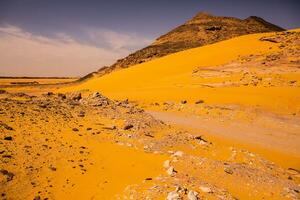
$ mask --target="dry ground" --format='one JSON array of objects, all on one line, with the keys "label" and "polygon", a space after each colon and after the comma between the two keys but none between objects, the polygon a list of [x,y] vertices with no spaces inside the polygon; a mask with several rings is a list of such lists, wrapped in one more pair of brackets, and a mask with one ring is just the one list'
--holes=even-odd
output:
[{"label": "dry ground", "polygon": [[109,74],[109,75],[64,87],[57,85],[49,87],[33,86],[6,88],[0,92],[0,129],[1,133],[0,148],[0,191],[3,199],[190,199],[300,199],[299,125],[300,101],[299,31],[288,32],[248,35],[215,44],[178,53]]}]

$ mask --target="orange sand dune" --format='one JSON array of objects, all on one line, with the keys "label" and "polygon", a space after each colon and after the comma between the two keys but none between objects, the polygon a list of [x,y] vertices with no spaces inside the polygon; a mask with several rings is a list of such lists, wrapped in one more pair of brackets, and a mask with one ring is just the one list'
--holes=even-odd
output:
[{"label": "orange sand dune", "polygon": [[[109,97],[117,99],[123,99],[127,98],[146,102],[174,100],[179,101],[183,99],[190,101],[195,101],[199,99],[203,99],[209,103],[219,103],[238,104],[254,106],[261,106],[278,111],[290,112],[300,107],[300,87],[284,87],[286,86],[268,88],[259,86],[255,87],[248,86],[246,87],[205,87],[206,83],[213,83],[217,84],[230,80],[234,80],[238,77],[220,77],[214,78],[200,77],[193,77],[193,70],[210,66],[217,66],[225,64],[244,56],[255,55],[262,55],[279,51],[278,44],[259,40],[261,37],[272,35],[272,33],[262,33],[243,36],[214,44],[177,53],[145,63],[144,63],[100,77],[93,78],[81,84],[74,87],[63,88],[61,91],[87,90],[94,91],[100,91]],[[300,81],[300,74],[292,74],[296,80]],[[300,31],[299,29],[294,31]]]}]

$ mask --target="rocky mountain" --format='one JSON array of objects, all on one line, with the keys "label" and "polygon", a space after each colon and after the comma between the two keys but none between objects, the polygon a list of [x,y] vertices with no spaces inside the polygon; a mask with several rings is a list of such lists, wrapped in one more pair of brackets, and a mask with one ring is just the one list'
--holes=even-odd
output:
[{"label": "rocky mountain", "polygon": [[154,41],[151,45],[146,47],[131,54],[124,58],[120,59],[115,63],[109,67],[104,67],[97,71],[82,78],[84,79],[90,77],[96,74],[98,75],[102,75],[121,68],[125,68],[173,53],[188,49],[202,46],[218,42],[224,40],[243,35],[254,33],[284,31],[284,29],[268,22],[261,18],[260,17],[252,16],[242,20],[237,18],[215,16],[204,12],[200,12],[194,17],[182,25],[177,27],[166,34],[161,36]]}]

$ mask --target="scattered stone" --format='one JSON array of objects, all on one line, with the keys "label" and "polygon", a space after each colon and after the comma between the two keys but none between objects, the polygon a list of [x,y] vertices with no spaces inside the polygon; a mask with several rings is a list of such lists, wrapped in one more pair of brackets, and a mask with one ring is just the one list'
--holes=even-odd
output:
[{"label": "scattered stone", "polygon": [[164,168],[168,169],[170,166],[170,162],[171,161],[168,160],[164,161],[163,166]]},{"label": "scattered stone", "polygon": [[182,104],[186,104],[188,102],[186,100],[182,100],[181,103]]},{"label": "scattered stone", "polygon": [[167,196],[166,200],[180,200],[181,199],[179,194],[175,191],[171,191],[173,192],[169,192]]},{"label": "scattered stone", "polygon": [[199,100],[194,103],[196,104],[201,104],[205,102],[203,100]]},{"label": "scattered stone", "polygon": [[127,130],[128,130],[134,127],[132,124],[125,124],[124,128],[122,129]]},{"label": "scattered stone", "polygon": [[50,104],[48,103],[43,103],[38,106],[41,108],[48,108],[46,107]]},{"label": "scattered stone", "polygon": [[112,126],[108,126],[102,128],[104,129],[109,130],[115,130],[117,127],[113,125]]},{"label": "scattered stone", "polygon": [[183,156],[183,152],[181,151],[177,151],[172,155],[178,157],[182,157]]},{"label": "scattered stone", "polygon": [[70,96],[70,100],[71,99],[75,101],[78,101],[82,99],[82,97],[81,93],[77,92],[74,92],[76,93],[72,93]]},{"label": "scattered stone", "polygon": [[188,196],[188,200],[198,200],[198,193],[195,191],[190,190],[188,193],[187,198]]},{"label": "scattered stone", "polygon": [[177,171],[173,168],[175,167],[171,166],[167,169],[167,174],[171,176],[177,173]]},{"label": "scattered stone", "polygon": [[6,90],[0,89],[0,94],[3,94],[7,93]]},{"label": "scattered stone", "polygon": [[6,136],[5,138],[4,136],[4,140],[12,141],[14,139],[10,136]]},{"label": "scattered stone", "polygon": [[49,165],[49,169],[53,171],[56,171],[58,169],[56,167],[50,166]]},{"label": "scattered stone", "polygon": [[101,96],[102,95],[98,92],[94,92],[92,95],[92,98],[96,98]]},{"label": "scattered stone", "polygon": [[76,132],[80,131],[79,130],[78,128],[73,128],[72,130]]},{"label": "scattered stone", "polygon": [[223,28],[220,26],[211,26],[204,29],[207,31],[219,31]]},{"label": "scattered stone", "polygon": [[62,100],[66,99],[66,95],[61,93],[58,93],[58,98]]},{"label": "scattered stone", "polygon": [[154,136],[153,135],[149,133],[147,133],[143,134],[148,137],[154,138]]},{"label": "scattered stone", "polygon": [[200,186],[199,188],[202,192],[207,193],[213,193],[212,189],[209,187],[204,186]]},{"label": "scattered stone", "polygon": [[261,40],[259,41],[266,41],[274,43],[280,43],[278,41],[272,38],[263,37],[259,39]]},{"label": "scattered stone", "polygon": [[0,172],[2,175],[6,176],[6,178],[7,182],[11,181],[13,179],[14,175],[13,173],[8,171],[9,170],[1,169]]},{"label": "scattered stone", "polygon": [[233,170],[230,168],[227,167],[223,170],[228,174],[233,174]]},{"label": "scattered stone", "polygon": [[13,128],[4,123],[1,123],[0,121],[0,128],[2,126],[4,129],[9,130],[15,130]]},{"label": "scattered stone", "polygon": [[41,197],[39,196],[35,196],[33,200],[41,200]]},{"label": "scattered stone", "polygon": [[204,144],[208,143],[208,141],[202,138],[204,137],[201,136],[198,136],[194,137],[194,139],[199,141],[201,143],[199,144]]},{"label": "scattered stone", "polygon": [[80,111],[80,114],[79,112],[78,117],[84,117],[85,116],[85,112],[84,111]]},{"label": "scattered stone", "polygon": [[47,92],[46,94],[47,96],[51,96],[55,94],[52,92]]}]

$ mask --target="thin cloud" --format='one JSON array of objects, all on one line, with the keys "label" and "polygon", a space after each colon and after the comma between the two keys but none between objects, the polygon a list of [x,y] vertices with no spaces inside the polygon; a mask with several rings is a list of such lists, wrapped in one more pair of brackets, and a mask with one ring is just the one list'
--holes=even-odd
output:
[{"label": "thin cloud", "polygon": [[120,50],[124,49],[129,50],[133,50],[147,45],[151,43],[151,40],[147,38],[142,37],[134,33],[126,33],[128,34],[120,33],[111,30],[103,29],[88,28],[84,31],[90,41],[91,42],[98,46],[102,46],[116,50]]},{"label": "thin cloud", "polygon": [[81,76],[98,69],[103,66],[112,64],[115,60],[128,55],[131,51],[141,47],[151,42],[149,40],[134,34],[124,34],[109,30],[89,29],[85,30],[84,40],[77,40],[68,34],[64,33],[56,33],[54,38],[37,35],[25,31],[18,27],[9,25],[0,27],[0,76]]}]

